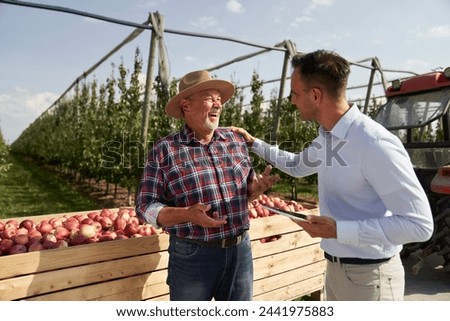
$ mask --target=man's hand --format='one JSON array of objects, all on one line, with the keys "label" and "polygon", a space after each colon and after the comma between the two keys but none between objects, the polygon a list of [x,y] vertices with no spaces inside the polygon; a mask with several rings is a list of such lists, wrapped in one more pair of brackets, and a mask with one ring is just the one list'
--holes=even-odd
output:
[{"label": "man's hand", "polygon": [[212,209],[210,204],[207,205],[199,203],[192,206],[179,208],[175,207],[164,207],[160,212],[158,216],[158,224],[162,226],[171,226],[177,224],[189,222],[199,225],[205,228],[212,228],[219,227],[227,223],[226,216],[219,217],[219,214],[216,212],[212,212],[212,217],[206,213]]},{"label": "man's hand", "polygon": [[206,213],[212,209],[210,204],[207,205],[199,203],[188,208],[188,217],[191,217],[190,221],[205,228],[210,228],[219,227],[222,225],[227,224],[226,216],[219,217],[218,211],[213,212],[211,217]]},{"label": "man's hand", "polygon": [[249,134],[245,129],[238,127],[231,126],[229,127],[233,132],[241,134],[246,142],[248,147],[251,147],[253,144],[256,138]]},{"label": "man's hand", "polygon": [[252,181],[248,185],[248,191],[247,193],[249,202],[257,198],[261,194],[268,189],[278,182],[280,179],[279,175],[269,175],[272,169],[272,165],[268,165],[262,174],[256,174]]},{"label": "man's hand", "polygon": [[332,238],[337,238],[336,221],[330,217],[314,215],[307,215],[307,221],[293,220],[296,223],[306,231],[311,237]]}]

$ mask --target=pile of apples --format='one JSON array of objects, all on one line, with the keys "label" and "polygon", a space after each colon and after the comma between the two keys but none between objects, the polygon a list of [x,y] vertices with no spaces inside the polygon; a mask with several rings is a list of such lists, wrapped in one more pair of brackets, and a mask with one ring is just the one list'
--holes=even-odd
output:
[{"label": "pile of apples", "polygon": [[[297,212],[305,209],[303,205],[293,200],[286,201],[278,197],[272,197],[265,194],[261,194],[257,199],[249,203],[249,218],[252,219],[270,216],[279,214],[274,212],[260,206],[262,204],[271,207],[293,212]],[[260,239],[260,243],[266,243],[275,241],[282,237],[280,235],[273,235]]]},{"label": "pile of apples", "polygon": [[66,215],[49,219],[44,219],[38,222],[31,219],[26,219],[19,221],[16,219],[11,219],[3,223],[0,221],[0,256],[10,255],[14,254],[73,246],[92,243],[146,236],[156,234],[157,230],[152,226],[148,224],[139,222],[135,210],[128,208],[120,208],[117,212],[110,209],[104,209],[83,214]]},{"label": "pile of apples", "polygon": [[265,194],[261,194],[258,198],[249,203],[249,215],[250,219],[261,217],[265,217],[277,214],[260,206],[262,204],[271,207],[293,212],[297,212],[305,209],[304,208],[303,205],[293,200],[286,201],[278,197],[272,197]]},{"label": "pile of apples", "polygon": [[[27,219],[20,221],[16,219],[11,219],[5,222],[0,222],[0,256],[73,246],[85,244],[153,235],[159,233],[152,225],[140,222],[133,208],[121,208],[116,211],[105,209],[84,214],[66,215],[38,221]],[[277,214],[259,206],[261,204],[289,211],[299,211],[305,208],[295,201],[289,201],[263,194],[249,204],[248,214],[250,219],[270,216]],[[275,235],[259,240],[264,243],[276,240],[281,236]]]}]

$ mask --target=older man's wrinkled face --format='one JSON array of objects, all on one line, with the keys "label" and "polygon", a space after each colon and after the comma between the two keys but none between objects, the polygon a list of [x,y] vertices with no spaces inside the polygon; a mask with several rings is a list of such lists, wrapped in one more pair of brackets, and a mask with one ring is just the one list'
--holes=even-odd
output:
[{"label": "older man's wrinkled face", "polygon": [[186,122],[192,127],[203,127],[213,131],[218,127],[219,123],[220,115],[222,110],[222,106],[220,92],[216,90],[206,90],[201,92],[193,94],[187,99],[188,103],[188,108],[184,108],[184,114]]}]

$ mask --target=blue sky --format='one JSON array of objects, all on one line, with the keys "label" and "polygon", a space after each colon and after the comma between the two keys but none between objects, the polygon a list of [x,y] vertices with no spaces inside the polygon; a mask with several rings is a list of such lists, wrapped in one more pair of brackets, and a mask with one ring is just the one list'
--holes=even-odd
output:
[{"label": "blue sky", "polygon": [[[305,52],[320,49],[334,50],[351,61],[359,61],[377,56],[383,69],[405,70],[421,73],[450,65],[450,0],[413,1],[407,0],[382,0],[374,1],[352,0],[143,0],[29,0],[35,3],[54,5],[136,23],[143,23],[151,12],[158,12],[164,17],[166,29],[227,37],[271,47],[285,40],[292,40],[299,51]],[[6,141],[11,143],[83,73],[131,33],[134,28],[109,23],[75,15],[0,3],[0,128]],[[171,78],[177,78],[192,70],[209,68],[260,49],[241,44],[165,33],[164,38],[170,63]],[[214,75],[235,81],[242,85],[248,84],[255,70],[264,81],[280,77],[284,53],[273,51],[214,71]],[[131,70],[136,46],[140,49],[145,61],[147,58],[151,31],[146,30],[138,38],[114,55],[92,74],[102,84],[112,71],[111,63],[119,64],[122,60]],[[360,85],[368,82],[370,71],[359,67],[353,67],[349,85]],[[277,82],[263,87],[266,94],[279,88]],[[349,98],[364,97],[365,92],[349,92]],[[387,73],[386,77],[391,80],[405,74]]]}]

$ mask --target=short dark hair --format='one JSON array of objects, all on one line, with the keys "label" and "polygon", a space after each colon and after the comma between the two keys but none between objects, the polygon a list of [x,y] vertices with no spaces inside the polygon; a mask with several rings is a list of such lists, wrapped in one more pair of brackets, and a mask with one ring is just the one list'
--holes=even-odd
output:
[{"label": "short dark hair", "polygon": [[339,97],[345,93],[350,72],[350,65],[348,61],[333,51],[320,50],[308,53],[299,53],[294,56],[291,61],[292,68],[297,69],[300,74],[301,78],[310,87],[319,86],[327,90],[328,94],[335,98]]}]

